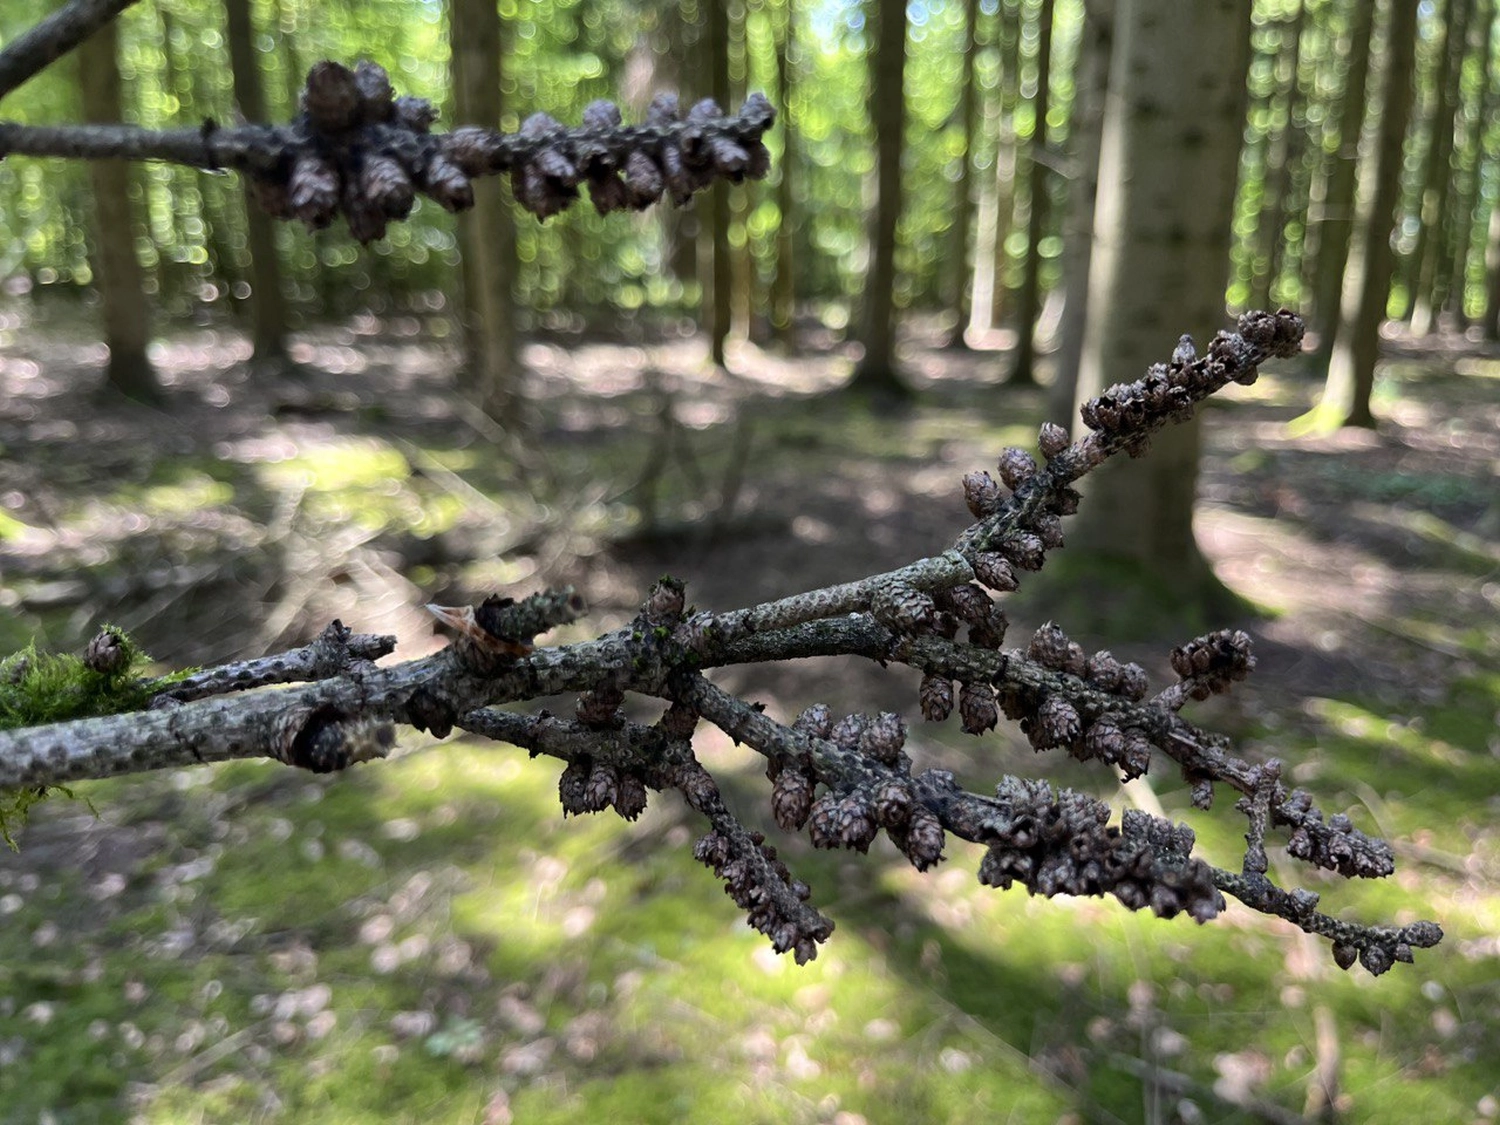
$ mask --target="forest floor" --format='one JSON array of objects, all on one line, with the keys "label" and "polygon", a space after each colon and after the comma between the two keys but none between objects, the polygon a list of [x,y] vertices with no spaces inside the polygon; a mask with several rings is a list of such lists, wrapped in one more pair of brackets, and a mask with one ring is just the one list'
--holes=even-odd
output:
[{"label": "forest floor", "polygon": [[[870,863],[782,848],[841,930],[808,970],[775,959],[687,854],[697,826],[663,800],[637,826],[559,818],[553,769],[470,743],[404,736],[397,760],[330,781],[248,764],[80,787],[95,808],[55,799],[37,809],[16,855],[0,854],[0,1119],[279,1120],[565,1121],[598,1111],[629,1120],[967,1120],[1004,1111],[1016,1120],[1287,1121],[1330,1097],[1345,1120],[1500,1118],[1500,971],[1500,354],[1457,337],[1388,344],[1377,387],[1378,432],[1297,435],[1315,388],[1300,365],[1285,365],[1207,408],[1197,532],[1220,577],[1259,612],[1234,623],[1252,632],[1262,664],[1244,690],[1194,712],[1255,757],[1278,754],[1324,804],[1395,840],[1402,869],[1388,887],[1313,881],[1334,913],[1443,920],[1449,941],[1376,982],[1335,973],[1325,951],[1242,911],[1202,931],[1129,916],[1116,904],[1029,901],[976,888],[962,849],[936,878],[917,878],[883,853]],[[27,643],[76,649],[103,620],[121,624],[171,667],[257,654],[303,640],[336,616],[360,631],[395,633],[407,658],[441,645],[422,606],[571,581],[591,604],[590,631],[623,624],[659,573],[683,577],[696,604],[722,610],[876,572],[943,550],[967,522],[959,481],[1011,443],[1033,448],[1045,392],[1001,387],[1001,353],[945,351],[919,329],[903,356],[919,395],[908,409],[884,413],[840,394],[850,355],[812,332],[795,358],[742,344],[721,373],[692,336],[629,345],[563,339],[526,348],[530,439],[519,448],[452,389],[456,358],[415,319],[359,320],[298,335],[292,374],[257,374],[237,333],[207,328],[156,345],[166,404],[140,407],[101,388],[102,349],[80,327],[0,316],[0,654]],[[1003,771],[1029,773],[1188,819],[1210,858],[1232,864],[1237,836],[1232,813],[1193,814],[1176,778],[1120,786],[1081,767],[1034,757],[1021,741],[916,724],[913,754],[982,786]],[[720,682],[786,716],[817,700],[847,711],[913,706],[913,677],[848,660],[726,671]],[[1135,605],[1128,639],[1077,629],[1075,639],[1140,660],[1160,679],[1177,631],[1142,637]],[[733,778],[737,804],[756,810],[764,784],[746,753],[706,735],[704,754]],[[1085,596],[1051,588],[1042,604],[1105,619],[1109,571],[1089,571]],[[1040,622],[1030,583],[1007,604],[1015,644]]]}]

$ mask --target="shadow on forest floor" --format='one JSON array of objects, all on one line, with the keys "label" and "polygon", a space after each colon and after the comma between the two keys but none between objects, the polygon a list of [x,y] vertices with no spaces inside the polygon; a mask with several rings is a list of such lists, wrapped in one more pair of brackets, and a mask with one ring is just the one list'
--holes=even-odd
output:
[{"label": "shadow on forest floor", "polygon": [[[798,972],[771,957],[685,854],[691,826],[662,801],[640,826],[559,821],[549,770],[467,744],[404,738],[401,760],[326,782],[245,765],[88,787],[102,814],[50,801],[0,872],[0,1095],[32,1111],[63,1101],[93,1120],[134,1109],[157,1121],[191,1105],[231,1118],[319,1113],[323,1122],[442,1103],[447,1120],[567,1120],[602,1107],[631,1119],[829,1119],[838,1111],[967,1120],[986,1106],[1036,1118],[1139,1119],[1143,1095],[1197,1100],[1223,1121],[1271,1103],[1301,1106],[1331,1013],[1351,1120],[1380,1119],[1394,1074],[1428,1115],[1483,1113],[1484,1057],[1496,1057],[1495,899],[1500,687],[1500,358],[1449,343],[1432,354],[1395,346],[1377,386],[1382,429],[1312,440],[1286,434],[1314,390],[1295,367],[1272,371],[1208,409],[1198,532],[1221,577],[1267,614],[1251,624],[1262,666],[1245,690],[1196,712],[1258,754],[1286,756],[1297,781],[1394,837],[1408,872],[1396,889],[1328,890],[1367,916],[1399,910],[1442,917],[1457,935],[1427,962],[1357,988],[1276,927],[1237,915],[1192,936],[1102,903],[1037,903],[974,889],[966,854],[934,880],[891,866],[782,849],[841,929],[816,967]],[[1005,391],[999,353],[941,351],[919,332],[903,351],[921,397],[901,415],[875,414],[835,394],[849,368],[840,352],[788,358],[742,345],[723,374],[693,338],[642,345],[532,343],[525,352],[531,451],[518,463],[494,423],[453,393],[455,355],[413,319],[362,319],[298,336],[296,378],[255,379],[239,336],[207,328],[157,345],[166,409],[113,400],[101,387],[102,350],[55,325],[0,324],[0,652],[27,641],[74,648],[104,619],[120,623],[173,666],[254,654],[309,637],[336,615],[361,631],[396,632],[405,657],[438,645],[421,605],[571,581],[589,600],[593,630],[623,623],[658,573],[678,574],[699,606],[725,609],[879,571],[944,549],[967,522],[959,481],[1010,444],[1032,446],[1043,393]],[[843,660],[727,671],[722,682],[788,715],[819,699],[849,710],[891,707],[891,673]],[[945,727],[918,727],[912,752],[980,784],[1003,768],[1114,796],[1114,781],[997,738],[983,747]],[[707,735],[704,754],[731,775],[736,805],[753,809],[763,786],[749,757]],[[1194,823],[1212,859],[1233,855],[1235,827],[1228,815]],[[1111,646],[1162,675],[1171,637]],[[1181,783],[1164,776],[1143,796],[1185,816]],[[1399,1007],[1411,1035],[1390,1043],[1382,1021]],[[1032,624],[1018,597],[1012,635]]]}]

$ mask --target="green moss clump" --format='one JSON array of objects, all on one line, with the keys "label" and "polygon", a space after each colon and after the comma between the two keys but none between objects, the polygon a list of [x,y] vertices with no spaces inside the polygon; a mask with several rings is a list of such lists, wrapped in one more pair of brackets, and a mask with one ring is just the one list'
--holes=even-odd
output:
[{"label": "green moss clump", "polygon": [[[105,658],[92,661],[77,655],[39,652],[33,644],[0,660],[0,731],[125,712],[143,708],[164,685],[191,673],[187,670],[159,679],[146,678],[145,672],[152,660],[122,629],[105,624],[90,650],[105,653]],[[15,850],[10,826],[24,824],[29,807],[57,791],[72,796],[64,786],[50,786],[0,792],[0,839]]]}]

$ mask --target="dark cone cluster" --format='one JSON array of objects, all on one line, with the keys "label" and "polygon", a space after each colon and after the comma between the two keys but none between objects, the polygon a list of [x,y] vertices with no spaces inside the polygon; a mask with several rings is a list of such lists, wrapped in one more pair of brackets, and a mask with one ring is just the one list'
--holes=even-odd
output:
[{"label": "dark cone cluster", "polygon": [[997,796],[1007,808],[1007,815],[994,819],[989,847],[978,872],[981,883],[1004,889],[1018,882],[1040,896],[1113,894],[1131,910],[1149,906],[1157,915],[1168,918],[1185,911],[1201,923],[1219,914],[1224,902],[1212,883],[1210,868],[1175,847],[1164,857],[1154,829],[1148,833],[1139,818],[1146,814],[1127,812],[1124,828],[1109,827],[1109,806],[1073,791],[1054,792],[1046,782],[1007,778],[997,788]]},{"label": "dark cone cluster", "polygon": [[816,958],[818,944],[826,941],[833,931],[833,923],[805,904],[810,892],[805,884],[792,879],[791,874],[759,833],[750,833],[745,839],[717,828],[700,838],[694,849],[694,857],[724,881],[726,893],[746,912],[751,926],[769,937],[777,953],[792,952],[799,965]]},{"label": "dark cone cluster", "polygon": [[437,112],[423,99],[395,96],[385,70],[365,60],[353,70],[328,60],[311,68],[301,100],[302,114],[284,136],[286,151],[272,167],[252,174],[252,191],[260,205],[276,218],[299,219],[310,229],[322,229],[342,213],[356,239],[366,243],[384,235],[388,223],[406,218],[420,192],[450,211],[467,210],[474,202],[472,181],[479,176],[509,172],[518,204],[544,219],[570,206],[585,183],[599,213],[648,207],[668,193],[679,205],[721,178],[734,182],[765,177],[770,158],[761,140],[775,113],[763,95],[751,94],[737,116],[726,116],[713,101],[701,101],[683,115],[673,94],[656,99],[646,126],[625,127],[614,104],[596,101],[586,109],[582,127],[570,130],[543,113],[528,118],[517,135],[507,135],[488,128],[467,125],[443,136],[430,133]]},{"label": "dark cone cluster", "polygon": [[1132,383],[1116,385],[1083,405],[1080,416],[1086,426],[1105,435],[1141,439],[1125,446],[1133,457],[1145,451],[1148,433],[1168,422],[1187,419],[1198,402],[1232,382],[1248,384],[1256,380],[1259,364],[1268,358],[1294,356],[1301,347],[1303,323],[1295,314],[1283,309],[1275,314],[1253,313],[1240,317],[1237,333],[1219,332],[1203,357],[1199,357],[1189,338],[1181,340],[1169,363],[1153,365],[1144,377]]},{"label": "dark cone cluster", "polygon": [[1169,661],[1192,699],[1201,700],[1228,690],[1232,683],[1244,680],[1255,667],[1251,638],[1241,630],[1219,630],[1195,639],[1172,650]]},{"label": "dark cone cluster", "polygon": [[1311,796],[1302,790],[1294,790],[1282,806],[1273,812],[1274,822],[1296,824],[1287,842],[1288,853],[1293,857],[1348,877],[1381,878],[1394,872],[1394,855],[1388,843],[1370,837],[1355,827],[1346,815],[1336,814],[1323,821],[1322,813],[1313,803]]}]

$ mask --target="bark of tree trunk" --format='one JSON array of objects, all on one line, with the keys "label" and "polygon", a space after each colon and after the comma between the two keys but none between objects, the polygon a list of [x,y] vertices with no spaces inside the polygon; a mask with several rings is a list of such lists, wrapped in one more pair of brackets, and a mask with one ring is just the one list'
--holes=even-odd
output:
[{"label": "bark of tree trunk", "polygon": [[1409,272],[1410,290],[1408,309],[1413,334],[1426,335],[1434,326],[1434,290],[1440,276],[1440,259],[1448,225],[1454,170],[1452,165],[1455,137],[1455,123],[1461,95],[1461,73],[1466,52],[1471,4],[1466,0],[1452,0],[1439,73],[1434,80],[1438,97],[1434,110],[1429,142],[1417,240]]},{"label": "bark of tree trunk", "polygon": [[1041,262],[1040,246],[1047,216],[1049,170],[1045,161],[1048,134],[1046,121],[1049,102],[1050,60],[1053,26],[1054,0],[1040,0],[1037,19],[1037,86],[1033,101],[1033,130],[1030,142],[1029,201],[1027,252],[1018,298],[1018,347],[1009,380],[1011,386],[1031,386],[1037,383],[1035,371],[1035,329],[1041,301],[1040,278]]},{"label": "bark of tree trunk", "polygon": [[[1123,0],[1118,4],[1102,143],[1088,314],[1078,391],[1080,403],[1114,382],[1134,379],[1173,352],[1176,332],[1189,323],[1206,336],[1221,327],[1249,56],[1250,0],[1203,0],[1187,6],[1171,0]],[[1200,442],[1198,419],[1158,434],[1150,458],[1111,465],[1096,474],[1070,541],[1131,562],[1143,572],[1170,583],[1180,607],[1216,605],[1223,593],[1193,537],[1192,522]],[[1178,44],[1194,43],[1193,52],[1182,52]]]},{"label": "bark of tree trunk", "polygon": [[963,139],[958,175],[955,180],[953,199],[954,217],[947,268],[944,280],[945,303],[955,319],[946,346],[960,349],[966,347],[964,337],[971,315],[970,289],[969,244],[973,224],[972,175],[978,104],[975,76],[977,48],[979,0],[965,0],[965,19],[958,113]]},{"label": "bark of tree trunk", "polygon": [[904,76],[906,49],[906,9],[904,0],[874,0],[870,10],[875,26],[875,47],[870,56],[871,101],[877,142],[877,197],[871,232],[871,267],[865,293],[862,335],[864,354],[857,365],[850,390],[887,397],[908,398],[912,392],[898,373],[894,351],[897,310],[895,300],[895,257],[898,221],[902,205],[901,162],[904,140]]},{"label": "bark of tree trunk", "polygon": [[1327,367],[1338,332],[1340,295],[1355,220],[1355,194],[1361,137],[1366,114],[1366,95],[1371,57],[1371,43],[1375,5],[1368,0],[1349,0],[1346,8],[1347,32],[1340,40],[1347,57],[1347,75],[1339,120],[1338,149],[1331,161],[1319,225],[1314,307],[1320,339],[1317,354],[1320,365]]},{"label": "bark of tree trunk", "polygon": [[[109,350],[107,383],[134,400],[150,402],[160,399],[160,389],[147,350],[151,335],[151,309],[145,289],[145,276],[135,252],[136,225],[130,200],[130,165],[122,160],[90,160],[88,169],[94,201],[94,267],[103,310],[105,340]],[[117,23],[109,22],[78,47],[83,115],[88,123],[120,122],[123,118]]]},{"label": "bark of tree trunk", "polygon": [[1113,34],[1113,0],[1085,0],[1079,60],[1075,76],[1075,95],[1070,130],[1072,178],[1070,183],[1067,215],[1064,221],[1063,258],[1064,305],[1059,325],[1054,377],[1048,391],[1048,419],[1068,427],[1071,423],[1086,321],[1094,215],[1099,179],[1099,150]]},{"label": "bark of tree trunk", "polygon": [[1470,256],[1474,241],[1476,200],[1485,152],[1485,135],[1488,123],[1493,116],[1500,93],[1489,79],[1492,59],[1494,6],[1491,0],[1480,0],[1474,17],[1479,45],[1477,57],[1477,72],[1480,78],[1477,102],[1472,117],[1467,118],[1465,144],[1460,148],[1461,172],[1456,175],[1452,236],[1445,251],[1445,261],[1440,264],[1440,274],[1447,277],[1441,309],[1451,315],[1457,327],[1466,328],[1470,322],[1466,300]]},{"label": "bark of tree trunk", "polygon": [[[251,198],[247,182],[245,186],[246,227],[247,245],[250,256],[252,338],[255,363],[282,367],[286,359],[286,308],[273,220]],[[226,27],[235,99],[242,117],[249,122],[269,122],[258,50],[254,43],[254,26],[249,0],[225,0]]]},{"label": "bark of tree trunk", "polygon": [[1292,161],[1294,154],[1295,113],[1298,100],[1298,74],[1306,4],[1299,2],[1294,13],[1283,27],[1277,70],[1285,72],[1276,95],[1284,120],[1268,140],[1263,178],[1262,208],[1257,226],[1251,268],[1249,308],[1268,308],[1271,304],[1271,293],[1279,271],[1280,256],[1278,250],[1284,234],[1284,201],[1290,187]]},{"label": "bark of tree trunk", "polygon": [[782,155],[778,164],[776,197],[779,219],[775,245],[775,274],[772,288],[771,320],[774,337],[787,347],[793,343],[796,294],[795,267],[792,216],[795,205],[796,137],[791,101],[799,49],[796,36],[796,7],[792,0],[784,0],[776,39],[778,127],[781,139]]},{"label": "bark of tree trunk", "polygon": [[1363,178],[1371,187],[1364,197],[1357,223],[1358,239],[1351,249],[1342,292],[1340,324],[1322,399],[1315,413],[1320,424],[1373,428],[1376,423],[1369,405],[1379,344],[1379,329],[1385,317],[1394,265],[1391,235],[1400,192],[1400,169],[1412,102],[1416,35],[1416,5],[1395,0],[1390,6],[1383,94],[1381,101],[1378,140]]},{"label": "bark of tree trunk", "polygon": [[[466,365],[460,385],[476,395],[482,407],[504,426],[518,426],[521,405],[514,303],[511,280],[516,274],[515,226],[505,187],[497,176],[474,180],[474,209],[458,216],[457,231],[461,257],[462,311]],[[453,0],[450,9],[450,61],[455,123],[498,126],[501,112],[502,43],[500,18],[493,0]]]},{"label": "bark of tree trunk", "polygon": [[[728,183],[720,181],[710,189],[712,267],[708,330],[712,362],[721,367],[725,366],[725,345],[731,329],[733,272],[730,241],[731,210]],[[727,110],[730,97],[730,16],[727,0],[707,0],[707,51],[710,59],[711,97]]]}]

